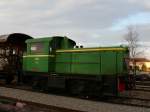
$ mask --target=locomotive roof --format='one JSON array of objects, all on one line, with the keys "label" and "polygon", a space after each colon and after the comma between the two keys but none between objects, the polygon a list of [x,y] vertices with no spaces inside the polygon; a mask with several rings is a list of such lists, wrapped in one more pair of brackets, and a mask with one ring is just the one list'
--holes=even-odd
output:
[{"label": "locomotive roof", "polygon": [[27,43],[38,42],[45,42],[43,41],[47,42],[45,41],[50,41],[54,39],[55,38],[60,38],[58,39],[66,38],[74,44],[76,44],[76,42],[72,40],[67,37],[63,36],[65,37],[61,36],[54,36],[52,37],[46,37],[33,39],[29,39],[25,42]]},{"label": "locomotive roof", "polygon": [[7,43],[5,42],[10,43],[14,43],[23,42],[24,44],[25,40],[33,38],[30,36],[25,34],[19,33],[11,33],[13,34],[1,35],[0,36],[0,43]]},{"label": "locomotive roof", "polygon": [[30,39],[26,40],[26,43],[38,42],[51,41],[52,39],[52,37],[45,37],[43,38],[38,38]]}]

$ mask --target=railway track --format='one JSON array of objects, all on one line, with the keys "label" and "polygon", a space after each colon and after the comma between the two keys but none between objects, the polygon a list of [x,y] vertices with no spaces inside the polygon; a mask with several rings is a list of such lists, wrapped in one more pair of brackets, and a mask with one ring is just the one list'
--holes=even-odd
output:
[{"label": "railway track", "polygon": [[136,81],[136,85],[145,85],[150,86],[150,81]]},{"label": "railway track", "polygon": [[136,88],[133,90],[141,91],[145,91],[150,92],[150,81],[136,81]]},{"label": "railway track", "polygon": [[107,101],[106,99],[107,102],[115,104],[119,104],[123,105],[134,106],[139,107],[150,108],[150,99],[146,99],[133,97],[110,97]]},{"label": "railway track", "polygon": [[[111,112],[109,111],[116,112],[120,112],[120,108],[124,108],[133,110],[133,111],[137,109],[137,110],[142,109],[142,112],[146,110],[150,111],[149,105],[140,104],[142,103],[140,102],[139,104],[135,104],[135,100],[134,102],[132,98],[132,105],[131,103],[131,99],[130,102],[128,97],[128,99],[124,97],[117,98],[113,97],[114,98],[109,98],[109,100],[104,100],[106,101],[101,100],[101,101],[93,99],[82,99],[77,97],[75,98],[63,96],[59,96],[55,95],[39,93],[35,92],[30,92],[18,89],[14,89],[10,88],[0,87],[0,94],[1,96],[4,95],[4,97],[9,98],[12,100],[15,99],[15,100],[20,102],[24,102],[29,105],[34,106],[36,107],[34,108],[40,107],[40,109],[44,108],[54,110],[52,109],[56,110],[53,112],[59,112],[59,107],[60,107],[61,112],[80,112],[80,110],[83,112]],[[41,103],[41,99],[42,101],[44,98],[44,103]],[[53,104],[52,106],[50,105],[49,104],[49,103]],[[66,108],[70,108],[72,109],[67,109],[67,111]],[[65,109],[65,110],[62,111],[62,109]],[[46,111],[41,111],[44,112],[48,112]],[[34,100],[36,99],[36,103]],[[29,100],[34,99],[31,101]],[[138,98],[136,101],[136,103],[138,99],[139,100]],[[22,94],[23,92],[24,94],[24,95]],[[50,101],[50,102],[48,101],[49,99]],[[57,105],[58,105],[60,106],[56,106]],[[50,112],[52,111],[47,111]],[[7,96],[6,94],[7,92]],[[35,98],[33,98],[34,96]],[[38,112],[37,110],[36,112]],[[65,106],[62,106],[63,105]],[[64,108],[61,108],[62,107]]]},{"label": "railway track", "polygon": [[150,87],[149,86],[137,85],[135,89],[133,90],[140,91],[145,91],[150,92]]},{"label": "railway track", "polygon": [[[22,110],[27,110],[29,112],[84,112],[82,111],[81,111],[70,109],[65,108],[61,107],[59,107],[48,105],[37,103],[29,101],[22,100],[15,98],[3,96],[0,96],[0,101],[3,100],[3,102],[6,102],[2,105],[5,105],[7,110],[7,108],[12,108],[14,106],[15,108],[15,105],[14,104],[18,102],[26,105],[24,106],[26,107],[22,107],[19,112]],[[0,106],[0,111],[2,110],[1,107],[1,103]],[[11,111],[15,112],[13,111],[15,110],[10,110],[10,112],[13,112]],[[18,112],[18,110],[15,111]]]},{"label": "railway track", "polygon": [[[101,99],[92,98],[82,97],[76,97],[74,98],[79,98],[88,100],[97,101],[108,103],[114,104],[118,104],[132,106],[141,107],[150,108],[150,98],[146,99],[148,98],[142,98],[135,96],[126,95],[126,96],[113,97],[109,97]],[[4,85],[0,85],[1,87],[5,87],[14,89],[23,90],[29,91],[37,93],[42,93],[44,92],[42,91],[34,91],[31,87],[25,86],[14,86]],[[73,97],[65,93],[59,93],[58,95],[66,96]],[[50,94],[49,92],[45,92],[43,93],[49,94]]]}]

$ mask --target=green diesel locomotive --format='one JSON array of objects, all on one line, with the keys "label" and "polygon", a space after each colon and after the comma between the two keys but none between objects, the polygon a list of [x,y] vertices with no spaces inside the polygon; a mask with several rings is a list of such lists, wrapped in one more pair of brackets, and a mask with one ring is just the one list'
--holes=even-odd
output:
[{"label": "green diesel locomotive", "polygon": [[127,47],[120,47],[122,46],[114,47],[104,47],[90,48],[76,47],[76,42],[66,37],[61,37],[57,36],[55,37],[29,39],[26,41],[27,45],[27,51],[23,57],[23,72],[24,74],[22,79],[26,79],[32,81],[34,87],[38,87],[42,89],[56,88],[63,89],[73,94],[94,95],[98,96],[111,95],[117,95],[121,92],[125,90],[129,87],[129,79],[130,77],[128,73],[128,63],[126,60],[129,56],[129,52]]}]

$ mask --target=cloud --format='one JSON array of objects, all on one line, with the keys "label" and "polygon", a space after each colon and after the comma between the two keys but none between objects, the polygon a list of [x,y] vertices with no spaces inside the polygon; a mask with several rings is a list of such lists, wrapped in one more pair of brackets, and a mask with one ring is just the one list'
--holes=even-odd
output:
[{"label": "cloud", "polygon": [[133,4],[138,5],[144,8],[145,9],[150,10],[150,4],[149,0],[141,0],[143,1],[139,0],[128,0],[128,2]]},{"label": "cloud", "polygon": [[[149,34],[150,25],[149,18],[150,14],[148,13],[150,10],[149,0],[91,0],[79,0],[81,1],[73,0],[17,0],[0,0],[0,34],[10,33],[15,32],[19,32],[26,33],[35,37],[43,37],[47,36],[60,35],[67,36],[77,41],[77,42],[86,46],[96,46],[109,45],[113,45],[117,43],[121,43],[123,40],[123,36],[125,32],[125,26],[128,24],[132,24],[136,21],[139,28],[140,37],[142,41],[150,41],[148,37],[149,37],[150,33]],[[118,28],[116,30],[112,29],[116,27]],[[147,18],[145,19],[142,18]]]},{"label": "cloud", "polygon": [[149,24],[150,22],[150,13],[148,12],[144,12],[140,13],[128,16],[129,17],[119,20],[118,19],[118,23],[113,25],[111,29],[114,30],[123,29],[128,26],[131,25],[135,25],[135,26],[139,25],[137,26],[142,25]]}]

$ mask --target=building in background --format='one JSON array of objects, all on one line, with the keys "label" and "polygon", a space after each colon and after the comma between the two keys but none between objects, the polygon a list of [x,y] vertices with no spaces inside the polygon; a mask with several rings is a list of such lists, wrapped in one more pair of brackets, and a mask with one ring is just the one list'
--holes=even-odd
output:
[{"label": "building in background", "polygon": [[136,68],[136,72],[137,71],[150,72],[150,60],[149,60],[145,58],[132,58],[131,60],[130,58],[129,65],[131,70],[135,70]]}]

